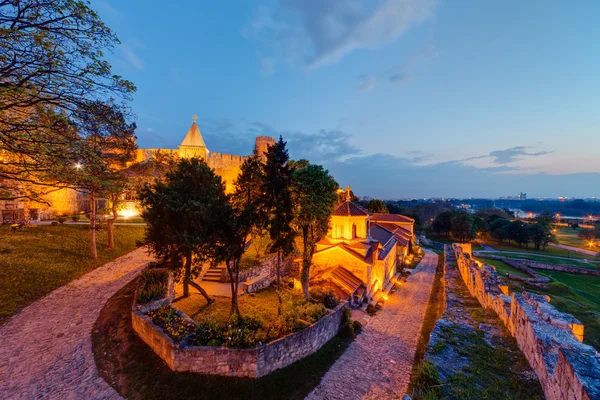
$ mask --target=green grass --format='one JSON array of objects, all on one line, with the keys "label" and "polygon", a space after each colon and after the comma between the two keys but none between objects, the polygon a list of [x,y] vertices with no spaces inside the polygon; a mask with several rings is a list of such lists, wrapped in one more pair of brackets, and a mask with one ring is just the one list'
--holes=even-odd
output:
[{"label": "green grass", "polygon": [[135,280],[114,295],[105,305],[92,331],[92,347],[97,368],[101,377],[113,387],[123,398],[136,399],[198,399],[217,400],[222,399],[233,400],[260,399],[264,400],[277,399],[304,399],[319,383],[322,377],[352,342],[352,338],[335,337],[314,354],[272,374],[258,379],[247,379],[186,373],[174,373],[164,363],[131,329],[131,305],[136,282]]},{"label": "green grass", "polygon": [[516,252],[532,253],[533,254],[553,256],[564,257],[578,259],[594,259],[594,256],[582,254],[575,251],[571,251],[557,247],[547,246],[545,250],[537,250],[530,244],[528,248],[524,246],[520,247],[516,244],[504,242],[505,243],[500,244],[495,241],[490,241],[486,244],[497,250]]},{"label": "green grass", "polygon": [[[181,299],[172,304],[179,309],[198,322],[213,321],[220,324],[225,324],[229,320],[231,304],[231,298],[215,297],[215,303],[205,308],[206,302],[205,298],[197,293],[193,293],[190,297]],[[278,303],[277,291],[273,286],[250,295],[246,293],[238,298],[240,313],[245,316],[251,316],[259,320],[265,325],[278,318]],[[304,302],[304,296],[298,291],[284,290],[284,298],[297,302]]]},{"label": "green grass", "polygon": [[586,263],[582,262],[581,259],[569,259],[557,258],[550,256],[541,255],[533,254],[522,255],[518,254],[502,253],[501,257],[520,259],[543,262],[547,263],[573,266],[583,268],[596,268],[599,264],[596,262],[590,261]]},{"label": "green grass", "polygon": [[483,258],[477,258],[483,262],[492,265],[496,267],[496,271],[502,276],[504,276],[508,273],[515,276],[526,278],[533,278],[530,275],[516,268],[511,266],[500,260],[491,259]]},{"label": "green grass", "polygon": [[558,227],[555,234],[560,244],[566,245],[583,249],[588,250],[596,251],[600,251],[599,242],[596,240],[592,248],[587,241],[583,240],[578,237],[579,232],[587,228],[572,229],[571,227]]},{"label": "green grass", "polygon": [[3,224],[0,228],[0,325],[21,309],[59,287],[64,285],[103,264],[135,249],[137,240],[142,238],[144,228],[137,226],[118,226],[115,230],[116,249],[107,249],[107,231],[103,230],[97,232],[98,259],[94,261],[89,258],[89,232],[87,226],[79,225],[35,226],[28,228],[22,232],[12,232],[9,226]]}]

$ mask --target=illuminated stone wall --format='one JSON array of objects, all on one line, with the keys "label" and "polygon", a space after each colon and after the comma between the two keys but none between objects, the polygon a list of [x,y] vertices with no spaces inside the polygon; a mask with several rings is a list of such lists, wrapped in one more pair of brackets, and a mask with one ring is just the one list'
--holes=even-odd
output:
[{"label": "illuminated stone wall", "polygon": [[526,292],[508,294],[508,289],[500,280],[498,275],[493,267],[477,262],[471,258],[470,248],[454,244],[451,249],[448,245],[445,251],[453,251],[456,257],[457,265],[464,282],[472,296],[476,297],[482,306],[495,311],[516,340],[519,347],[538,376],[547,400],[581,400],[600,399],[600,356],[593,347],[583,344],[584,326],[570,314],[561,313],[551,305],[549,297]]},{"label": "illuminated stone wall", "polygon": [[[200,346],[191,346],[184,343],[177,344],[145,314],[150,310],[154,310],[171,302],[174,297],[174,292],[172,283],[172,276],[169,277],[168,292],[164,298],[142,306],[134,304],[132,308],[132,328],[141,339],[174,371],[252,378],[262,377],[291,364],[316,352],[339,332],[345,304],[341,304],[318,321],[306,328],[272,342],[245,349],[226,347]],[[193,322],[188,316],[181,314],[187,321]]]},{"label": "illuminated stone wall", "polygon": [[33,203],[29,206],[32,208],[40,208],[41,215],[42,219],[47,218],[51,218],[58,215],[71,215],[79,213],[79,199],[78,194],[75,190],[69,189],[61,189],[50,193],[43,197],[51,204],[47,205],[40,203]]}]

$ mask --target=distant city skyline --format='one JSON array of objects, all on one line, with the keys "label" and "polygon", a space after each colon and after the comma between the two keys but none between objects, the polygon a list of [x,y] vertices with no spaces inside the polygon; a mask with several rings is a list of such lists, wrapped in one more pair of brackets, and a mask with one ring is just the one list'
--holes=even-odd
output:
[{"label": "distant city skyline", "polygon": [[327,167],[342,186],[351,185],[358,195],[377,197],[499,197],[526,191],[530,197],[593,197],[600,183],[600,112],[600,75],[600,28],[594,18],[600,13],[599,3],[531,2],[505,1],[456,3],[427,0],[336,1],[296,0],[279,1],[180,2],[165,9],[154,2],[94,0],[92,5],[123,42],[110,58],[116,72],[133,81],[139,87],[132,106],[138,117],[138,143],[140,147],[176,148],[186,133],[193,115],[198,114],[198,125],[210,150],[238,154],[249,154],[255,135],[284,136],[293,158],[306,158]]}]

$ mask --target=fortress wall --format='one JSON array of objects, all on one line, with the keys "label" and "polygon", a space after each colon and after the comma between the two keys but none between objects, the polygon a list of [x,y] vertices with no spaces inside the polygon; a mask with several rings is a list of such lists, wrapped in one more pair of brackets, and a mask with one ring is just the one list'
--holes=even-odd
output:
[{"label": "fortress wall", "polygon": [[240,168],[244,161],[248,157],[221,153],[210,152],[207,160],[208,164],[225,182],[227,192],[231,192],[233,189],[233,184],[240,172]]},{"label": "fortress wall", "polygon": [[255,141],[255,145],[257,150],[257,153],[263,162],[266,161],[265,153],[267,152],[269,146],[273,145],[277,142],[276,141],[275,139],[269,136],[258,136]]},{"label": "fortress wall", "polygon": [[515,338],[519,347],[538,376],[547,399],[552,400],[579,400],[600,399],[600,355],[592,347],[581,343],[585,327],[571,315],[559,312],[549,303],[550,297],[526,292],[508,295],[508,288],[502,283],[493,267],[473,260],[470,251],[466,251],[459,245],[446,246],[446,251],[453,251],[456,258],[458,269],[470,293],[477,298],[482,306],[494,310]]}]

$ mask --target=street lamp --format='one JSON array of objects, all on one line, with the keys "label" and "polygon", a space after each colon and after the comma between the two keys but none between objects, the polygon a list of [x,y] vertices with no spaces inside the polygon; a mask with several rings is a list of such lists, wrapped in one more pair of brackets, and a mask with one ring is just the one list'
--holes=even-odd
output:
[{"label": "street lamp", "polygon": [[75,169],[80,170],[82,169],[83,165],[79,162],[77,162],[74,166]]}]

